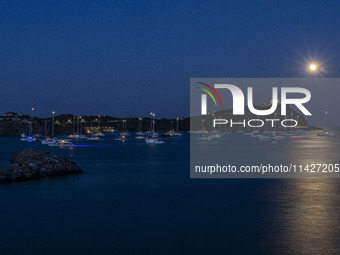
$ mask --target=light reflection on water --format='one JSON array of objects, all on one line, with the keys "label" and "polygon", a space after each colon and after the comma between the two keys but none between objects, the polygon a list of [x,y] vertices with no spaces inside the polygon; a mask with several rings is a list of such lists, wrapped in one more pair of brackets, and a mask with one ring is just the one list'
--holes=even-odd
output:
[{"label": "light reflection on water", "polygon": [[278,197],[279,204],[278,218],[280,222],[276,222],[282,227],[282,234],[280,247],[285,247],[287,254],[337,254],[340,248],[339,238],[340,226],[340,199],[338,195],[340,186],[339,180],[335,179],[296,179],[287,181],[284,186]]}]

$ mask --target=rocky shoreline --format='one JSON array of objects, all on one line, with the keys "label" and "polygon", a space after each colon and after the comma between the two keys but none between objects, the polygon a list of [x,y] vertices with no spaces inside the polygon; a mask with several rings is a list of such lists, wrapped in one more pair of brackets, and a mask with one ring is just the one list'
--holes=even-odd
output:
[{"label": "rocky shoreline", "polygon": [[62,158],[53,155],[49,152],[31,149],[25,149],[14,154],[10,160],[11,165],[9,167],[0,169],[0,183],[6,183],[16,181],[23,181],[38,178],[53,176],[61,176],[69,174],[74,174],[83,173],[83,171],[75,162]]}]

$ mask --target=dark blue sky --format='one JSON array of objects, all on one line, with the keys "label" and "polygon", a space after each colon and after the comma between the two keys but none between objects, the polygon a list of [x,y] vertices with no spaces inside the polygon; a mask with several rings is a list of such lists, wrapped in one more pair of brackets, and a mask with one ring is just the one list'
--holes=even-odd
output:
[{"label": "dark blue sky", "polygon": [[316,59],[324,64],[324,77],[339,77],[340,50],[340,3],[336,1],[263,1],[134,1],[63,1],[59,0],[23,1],[8,0],[0,2],[0,68],[1,99],[0,114],[13,110],[20,113],[29,113],[32,106],[36,107],[36,114],[40,116],[48,116],[53,109],[59,114],[65,113],[82,114],[106,114],[116,116],[146,116],[152,111],[159,117],[189,116],[189,77],[305,77],[304,67],[309,60]]}]

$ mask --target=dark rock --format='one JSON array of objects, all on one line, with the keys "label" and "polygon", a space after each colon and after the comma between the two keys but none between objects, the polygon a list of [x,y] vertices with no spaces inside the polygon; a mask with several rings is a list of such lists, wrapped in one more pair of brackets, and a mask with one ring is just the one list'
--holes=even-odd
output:
[{"label": "dark rock", "polygon": [[69,174],[83,173],[83,171],[77,164],[72,161],[62,158],[57,157],[48,152],[30,149],[25,149],[14,154],[10,160],[11,166],[6,168],[0,169],[0,183],[4,182],[15,181],[22,181],[37,178],[49,176],[59,176]]}]

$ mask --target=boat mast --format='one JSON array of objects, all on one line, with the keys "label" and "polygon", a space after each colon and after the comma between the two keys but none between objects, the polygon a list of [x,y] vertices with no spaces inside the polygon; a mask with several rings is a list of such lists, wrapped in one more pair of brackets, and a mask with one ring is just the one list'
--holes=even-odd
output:
[{"label": "boat mast", "polygon": [[73,116],[73,124],[72,122],[73,130],[73,135],[75,135],[75,120],[76,116]]},{"label": "boat mast", "polygon": [[82,137],[82,133],[83,125],[82,127],[83,123],[83,120],[81,115],[80,118],[81,119],[80,122],[80,134]]},{"label": "boat mast", "polygon": [[100,114],[98,117],[98,134],[100,131]]},{"label": "boat mast", "polygon": [[[291,109],[291,120],[293,117],[293,113]],[[291,134],[292,132],[292,124],[291,126]]]},{"label": "boat mast", "polygon": [[79,134],[79,117],[77,117],[77,134]]},{"label": "boat mast", "polygon": [[324,129],[326,129],[326,120],[327,114],[328,112],[326,110],[324,120]]},{"label": "boat mast", "polygon": [[137,130],[138,132],[142,132],[142,118],[139,118],[139,122]]},{"label": "boat mast", "polygon": [[54,136],[54,119],[55,111],[53,111],[52,114],[52,139]]},{"label": "boat mast", "polygon": [[47,119],[45,119],[45,138],[47,135]]},{"label": "boat mast", "polygon": [[122,122],[123,126],[122,124],[123,128],[122,126],[122,132],[125,133],[126,131],[126,120],[123,120]]},{"label": "boat mast", "polygon": [[32,109],[32,113],[30,127],[29,132],[29,136],[32,136],[33,134],[33,113],[35,109],[33,107]]},{"label": "boat mast", "polygon": [[150,113],[151,117],[152,115],[151,122],[151,126],[152,132],[154,135],[154,123],[155,125],[154,120],[155,114],[154,113]]}]

